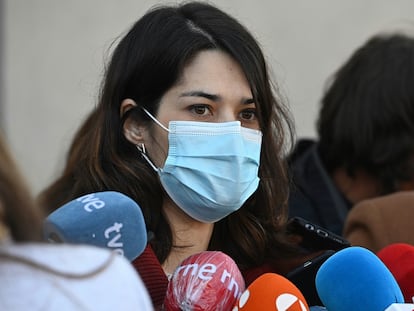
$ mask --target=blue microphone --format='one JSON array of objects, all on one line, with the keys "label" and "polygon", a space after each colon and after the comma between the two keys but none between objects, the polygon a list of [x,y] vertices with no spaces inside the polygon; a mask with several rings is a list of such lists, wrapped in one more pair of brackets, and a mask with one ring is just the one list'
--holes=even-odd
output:
[{"label": "blue microphone", "polygon": [[335,253],[322,264],[317,273],[315,281],[317,292],[323,304],[330,311],[381,311],[385,310],[394,303],[404,303],[404,297],[395,279],[389,270],[375,254],[369,250],[361,247],[354,246],[346,248]]},{"label": "blue microphone", "polygon": [[144,250],[147,244],[147,234],[145,222],[141,209],[136,202],[127,196],[121,193],[113,191],[105,191],[85,195],[71,201],[62,206],[50,214],[45,220],[43,229],[46,240],[53,242],[63,242],[79,244],[87,244],[106,248],[117,251],[131,261],[138,257]]}]

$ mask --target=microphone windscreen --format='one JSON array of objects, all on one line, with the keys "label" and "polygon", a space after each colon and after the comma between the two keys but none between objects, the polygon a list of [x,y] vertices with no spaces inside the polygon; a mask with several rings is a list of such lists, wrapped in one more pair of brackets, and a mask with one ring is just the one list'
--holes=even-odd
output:
[{"label": "microphone windscreen", "polygon": [[403,296],[399,287],[395,279],[391,273],[378,257],[374,253],[367,249],[361,247],[353,246],[339,251],[334,254],[323,263],[317,272],[315,281],[318,294],[325,307],[330,311],[343,311],[356,310],[373,311],[384,310],[393,303],[400,303],[404,302]]},{"label": "microphone windscreen", "polygon": [[288,279],[280,275],[273,273],[265,273],[252,282],[242,294],[232,310],[235,311],[254,311],[258,310],[267,311],[309,311],[308,305],[301,291]]},{"label": "microphone windscreen", "polygon": [[164,306],[166,311],[178,311],[183,310],[202,311],[225,310],[231,310],[238,297],[245,288],[245,284],[241,273],[235,262],[227,255],[218,251],[206,251],[191,256],[184,260],[175,270],[169,282]]},{"label": "microphone windscreen", "polygon": [[398,303],[394,303],[386,309],[383,311],[413,311],[414,309],[414,304],[412,303],[406,303],[402,304]]},{"label": "microphone windscreen", "polygon": [[405,302],[409,303],[413,303],[414,289],[414,246],[409,244],[403,243],[395,243],[387,246],[377,252],[377,256],[381,259],[391,272],[395,278],[404,296]]},{"label": "microphone windscreen", "polygon": [[46,240],[53,242],[63,242],[79,244],[87,244],[106,248],[114,250],[122,254],[131,261],[142,253],[147,243],[147,235],[145,221],[141,210],[137,203],[127,196],[121,193],[112,191],[104,191],[85,195],[69,202],[57,209],[46,218],[44,224],[44,233]]}]

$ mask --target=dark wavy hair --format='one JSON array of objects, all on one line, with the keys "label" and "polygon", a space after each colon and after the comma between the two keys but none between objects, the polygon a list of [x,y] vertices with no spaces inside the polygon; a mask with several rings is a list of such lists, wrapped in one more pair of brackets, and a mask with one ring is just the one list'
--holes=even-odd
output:
[{"label": "dark wavy hair", "polygon": [[266,62],[258,44],[252,35],[235,19],[214,6],[199,2],[189,2],[175,6],[156,6],[134,24],[130,30],[120,41],[114,50],[102,84],[99,102],[78,131],[72,143],[63,174],[40,195],[41,202],[50,212],[73,198],[96,191],[113,190],[121,192],[133,198],[142,207],[148,230],[155,234],[151,243],[160,261],[164,261],[172,248],[172,235],[170,227],[161,210],[163,202],[162,189],[158,176],[140,156],[135,146],[123,136],[123,123],[128,117],[137,122],[150,122],[140,109],[132,109],[120,117],[120,103],[127,98],[131,98],[156,116],[160,98],[179,80],[185,66],[199,51],[215,49],[227,53],[240,64],[246,76],[257,104],[258,116],[263,139],[259,173],[261,180],[258,188],[241,209],[215,224],[214,230],[209,249],[225,251],[242,267],[251,267],[261,264],[267,258],[286,257],[292,250],[289,244],[285,242],[283,232],[287,217],[287,206],[288,184],[283,151],[292,127],[286,107],[276,99],[276,86],[271,83]]},{"label": "dark wavy hair", "polygon": [[17,242],[42,241],[42,223],[43,215],[42,210],[35,205],[34,199],[24,177],[15,161],[4,136],[0,132],[0,226],[7,231],[13,241]]},{"label": "dark wavy hair", "polygon": [[373,37],[353,53],[347,62],[343,64],[331,79],[321,102],[321,106],[317,128],[320,140],[319,149],[322,159],[330,172],[339,167],[345,168],[350,176],[358,169],[362,169],[380,182],[383,194],[389,193],[397,190],[400,181],[414,181],[414,39],[404,34],[395,33],[393,34],[380,34]]}]

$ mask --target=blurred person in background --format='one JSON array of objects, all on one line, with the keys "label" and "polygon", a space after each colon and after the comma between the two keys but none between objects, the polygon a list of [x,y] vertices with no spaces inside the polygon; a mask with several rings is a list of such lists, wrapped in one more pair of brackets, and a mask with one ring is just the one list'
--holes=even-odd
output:
[{"label": "blurred person in background", "polygon": [[57,244],[50,244],[42,242],[42,224],[44,215],[35,204],[30,191],[9,150],[4,137],[0,135],[0,278],[4,284],[0,290],[0,309],[9,311],[18,310],[77,310],[154,310],[147,292],[141,280],[129,262],[117,253],[94,247],[88,246]]},{"label": "blurred person in background", "polygon": [[340,67],[329,81],[322,100],[317,124],[318,140],[305,139],[299,140],[289,159],[293,179],[289,204],[289,215],[302,217],[339,235],[343,234],[344,223],[351,208],[360,201],[403,190],[414,190],[414,38],[401,33],[386,33],[373,36],[353,53],[347,61]]}]

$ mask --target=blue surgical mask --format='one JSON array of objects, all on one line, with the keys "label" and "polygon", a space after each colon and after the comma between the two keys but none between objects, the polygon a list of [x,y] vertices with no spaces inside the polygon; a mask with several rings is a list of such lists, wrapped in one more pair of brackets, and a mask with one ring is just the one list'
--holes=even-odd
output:
[{"label": "blue surgical mask", "polygon": [[257,189],[259,182],[258,172],[259,166],[262,135],[260,131],[242,127],[240,121],[217,123],[186,121],[170,121],[168,129],[144,109],[147,114],[160,126],[169,133],[168,137],[169,145],[168,155],[163,168],[157,168],[147,156],[143,148],[139,148],[143,156],[159,175],[162,184],[165,190],[171,198],[186,214],[199,221],[207,223],[213,223],[227,216],[241,207],[244,203]]}]

